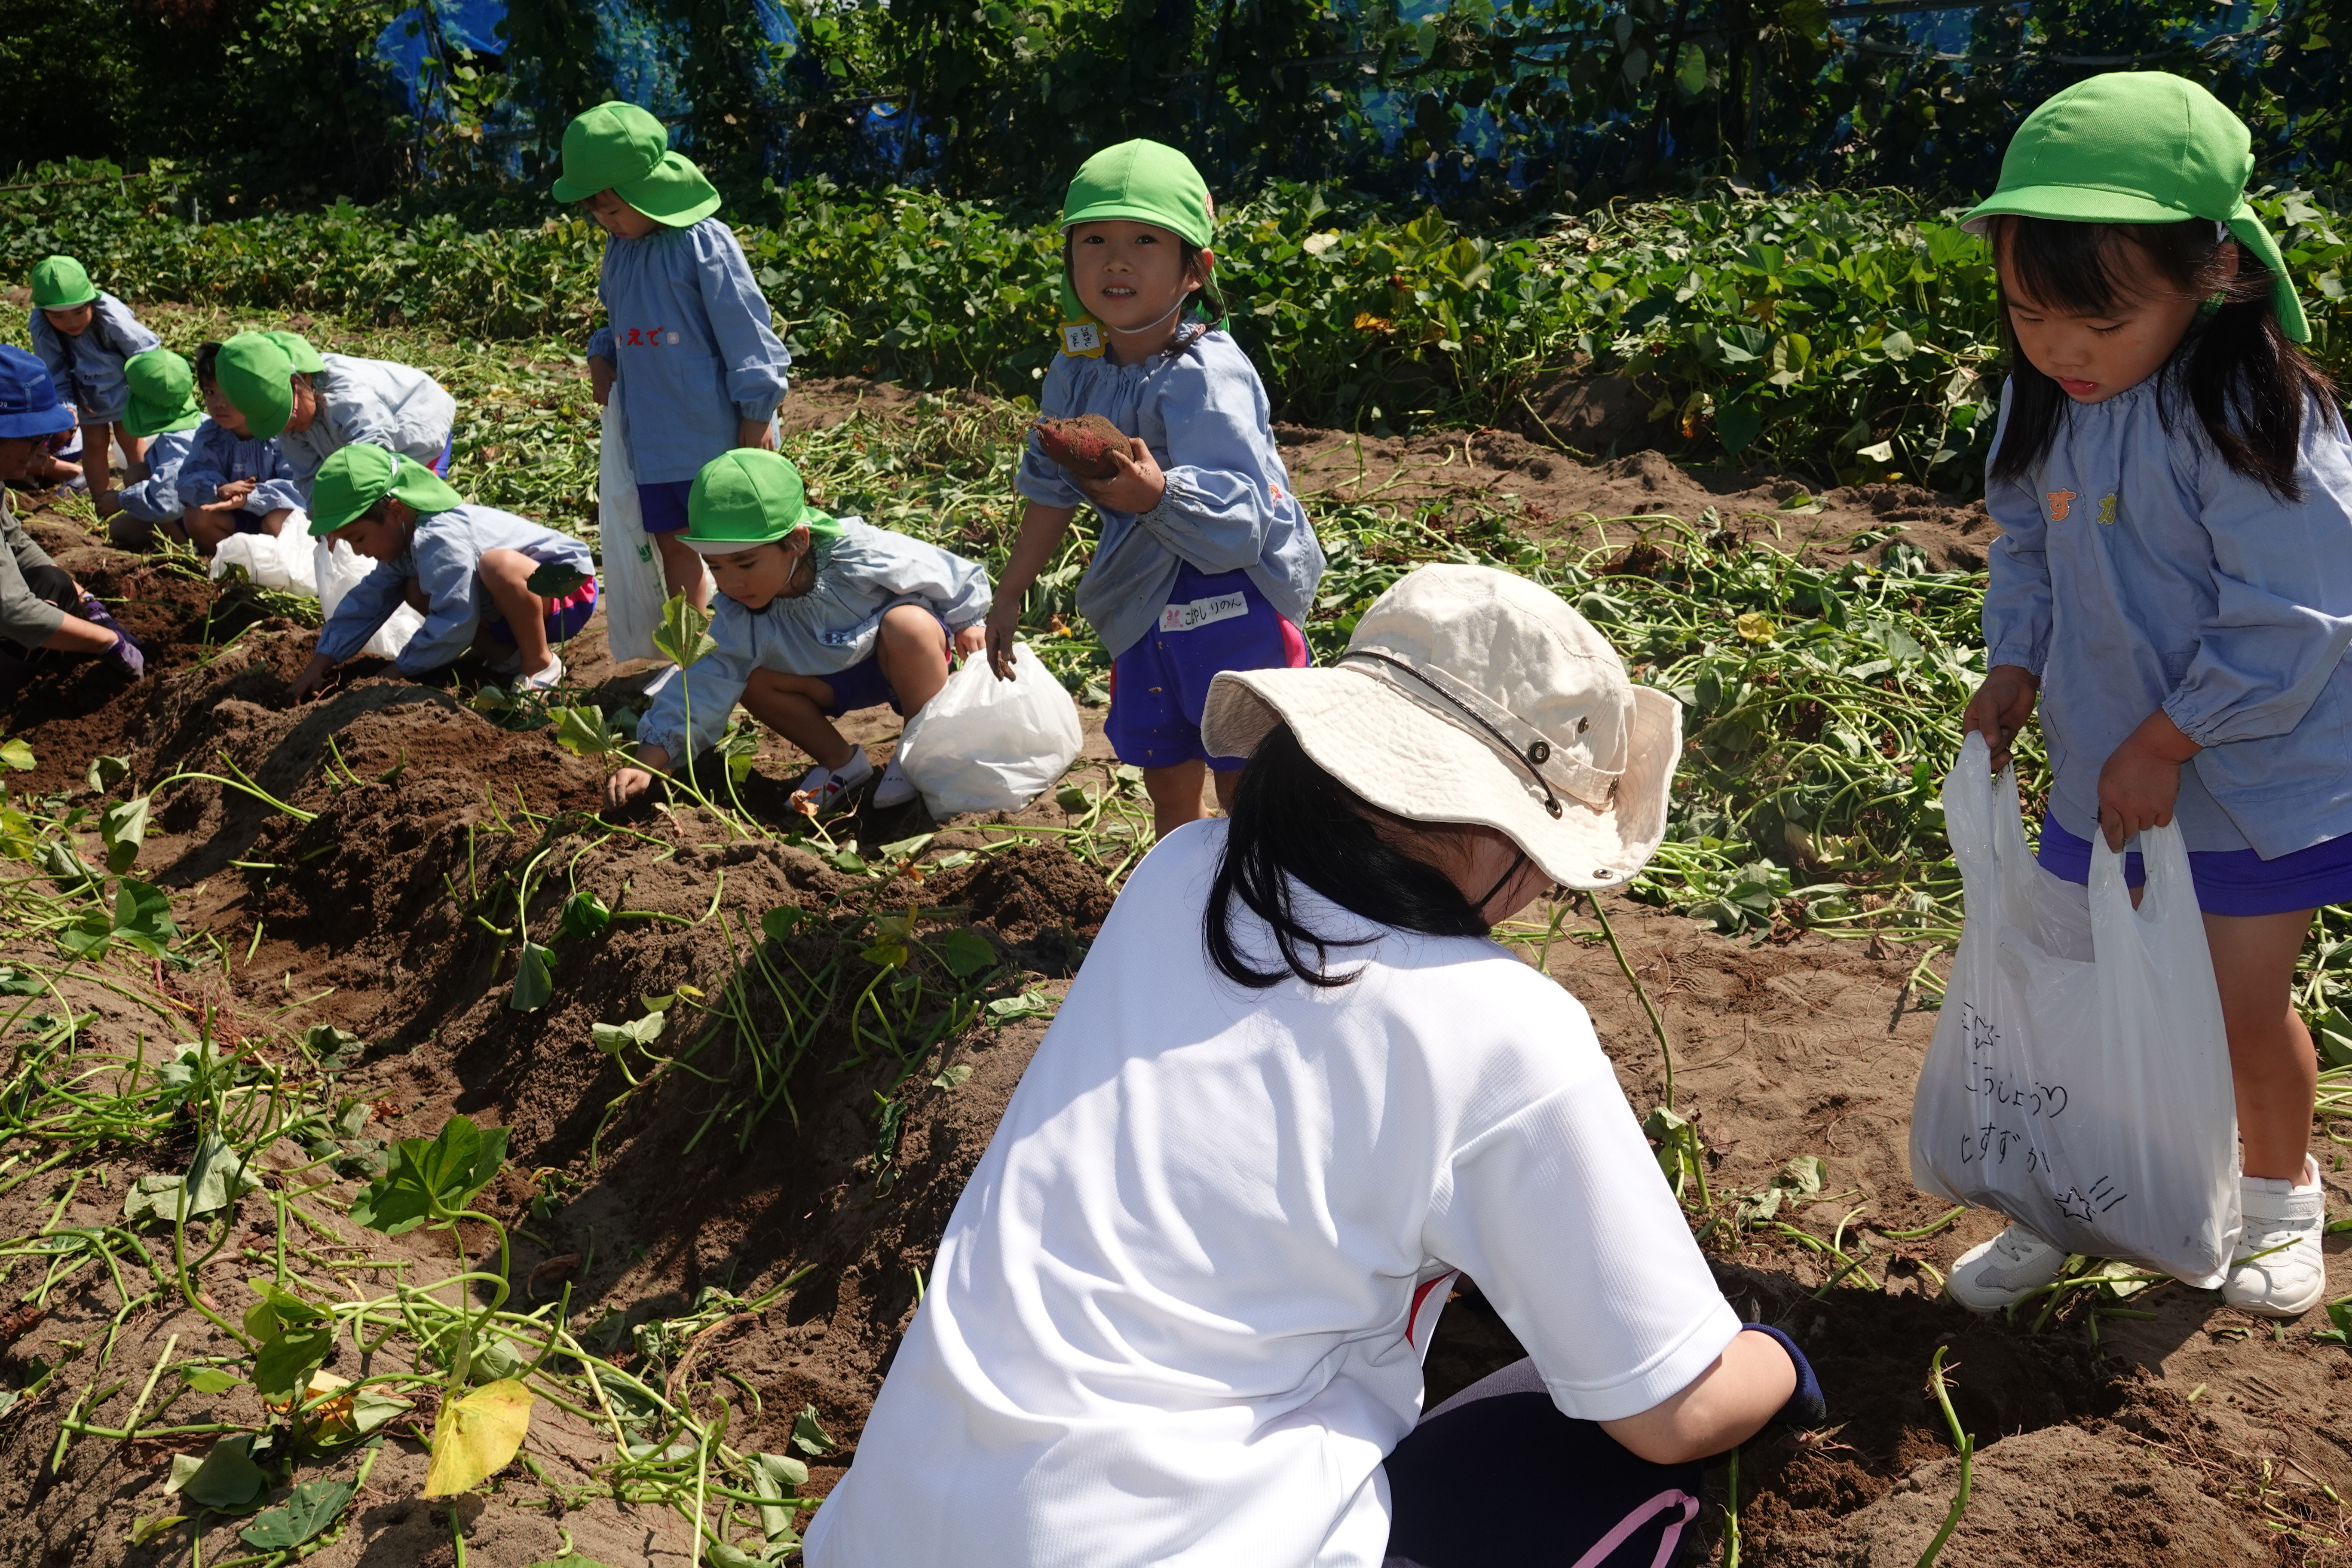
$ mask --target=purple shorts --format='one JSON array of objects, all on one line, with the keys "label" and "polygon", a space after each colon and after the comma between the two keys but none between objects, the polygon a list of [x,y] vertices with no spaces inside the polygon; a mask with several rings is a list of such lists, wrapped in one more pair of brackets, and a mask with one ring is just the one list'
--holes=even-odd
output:
[{"label": "purple shorts", "polygon": [[1210,684],[1219,671],[1303,667],[1308,662],[1301,631],[1273,607],[1242,570],[1212,575],[1182,564],[1158,625],[1113,660],[1105,733],[1122,763],[1154,769],[1200,760],[1218,773],[1238,771],[1245,759],[1211,756],[1202,746],[1200,725]]},{"label": "purple shorts", "polygon": [[450,468],[454,443],[454,429],[449,436],[446,437],[443,450],[436,459],[429,467],[431,471],[438,477],[446,478]]},{"label": "purple shorts", "polygon": [[[576,636],[591,617],[598,596],[597,582],[592,577],[561,598],[550,600],[544,620],[546,635],[551,643],[564,642]],[[485,618],[491,639],[506,646],[515,646],[513,631],[503,618]]]},{"label": "purple shorts", "polygon": [[[2264,861],[2254,850],[2191,852],[2189,858],[2199,904],[2202,913],[2229,917],[2260,916],[2315,908],[2352,900],[2352,836],[2343,836]],[[2053,816],[2044,816],[2038,859],[2044,869],[2067,881],[2087,885],[2094,846],[2063,827]],[[2136,850],[2126,857],[2126,885],[2136,888],[2145,884],[2144,858]]]},{"label": "purple shorts", "polygon": [[684,531],[689,525],[688,503],[693,481],[675,481],[655,484],[638,484],[637,489],[644,531],[650,535],[672,534]]},{"label": "purple shorts", "polygon": [[[850,711],[887,704],[893,711],[903,715],[898,698],[884,676],[877,651],[845,669],[819,677],[833,689],[834,702],[823,710],[825,718],[836,719]],[[943,647],[952,658],[952,637],[944,621],[938,621]]]}]

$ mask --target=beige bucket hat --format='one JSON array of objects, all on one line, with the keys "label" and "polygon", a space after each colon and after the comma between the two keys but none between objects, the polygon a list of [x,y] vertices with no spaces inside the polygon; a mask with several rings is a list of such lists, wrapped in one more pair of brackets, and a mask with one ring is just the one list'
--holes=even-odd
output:
[{"label": "beige bucket hat", "polygon": [[1506,833],[1556,882],[1579,890],[1622,887],[1643,868],[1662,839],[1673,773],[1681,750],[1681,706],[1671,695],[1631,682],[1617,650],[1580,615],[1549,591],[1508,573],[1480,566],[1430,564],[1398,581],[1364,613],[1336,666],[1220,672],[1212,683],[1202,719],[1203,747],[1213,755],[1246,755],[1276,724],[1287,722],[1310,757],[1368,803],[1406,819],[1484,825]]}]

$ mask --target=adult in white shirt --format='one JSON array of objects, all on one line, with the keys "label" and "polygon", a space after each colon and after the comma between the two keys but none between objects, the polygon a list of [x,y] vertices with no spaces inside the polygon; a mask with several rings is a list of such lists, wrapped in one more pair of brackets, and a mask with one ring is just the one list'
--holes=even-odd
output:
[{"label": "adult in white shirt", "polygon": [[[930,1280],[845,1478],[809,1525],[811,1568],[1091,1568],[1150,1563],[1252,1568],[1666,1563],[1691,1548],[1703,1459],[1743,1442],[1780,1414],[1819,1415],[1819,1390],[1784,1334],[1743,1327],[1717,1288],[1577,1002],[1486,934],[1549,886],[1618,888],[1655,851],[1681,732],[1676,702],[1630,682],[1613,648],[1557,596],[1504,572],[1433,564],[1408,575],[1365,613],[1337,668],[1220,673],[1203,715],[1212,752],[1249,756],[1227,821],[1186,826],[1154,850],[1128,882],[950,1221]],[[1471,1275],[1530,1355],[1422,1419],[1422,1357],[1456,1273]]]}]

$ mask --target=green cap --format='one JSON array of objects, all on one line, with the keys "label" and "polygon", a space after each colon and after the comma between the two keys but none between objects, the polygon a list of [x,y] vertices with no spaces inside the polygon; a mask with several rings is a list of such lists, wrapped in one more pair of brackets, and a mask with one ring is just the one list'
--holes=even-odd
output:
[{"label": "green cap", "polygon": [[654,115],[633,104],[613,100],[582,112],[566,126],[562,147],[562,172],[551,192],[559,201],[583,201],[608,188],[635,210],[671,227],[688,227],[716,212],[721,198],[693,163],[668,149],[668,132]]},{"label": "green cap", "polygon": [[194,374],[188,361],[175,352],[159,347],[132,356],[126,362],[124,372],[129,395],[123,424],[131,436],[142,437],[191,429],[202,421],[205,414],[195,395]]},{"label": "green cap", "polygon": [[423,517],[461,506],[463,498],[444,481],[413,459],[371,445],[357,442],[336,449],[319,468],[312,487],[309,530],[310,536],[325,536],[354,521],[389,494]]},{"label": "green cap", "polygon": [[803,483],[793,463],[777,453],[761,448],[745,447],[728,451],[703,467],[691,486],[688,501],[688,525],[681,539],[690,547],[706,555],[731,554],[762,543],[779,542],[803,524],[815,534],[838,536],[842,531],[840,523],[807,505]]},{"label": "green cap", "polygon": [[2126,71],[2094,76],[2052,97],[2023,121],[2005,153],[1997,191],[1963,217],[1963,228],[1986,235],[1991,216],[2012,215],[2081,223],[2168,223],[2200,218],[2221,224],[2276,275],[2275,307],[2282,327],[2294,342],[2308,341],[2309,327],[2275,241],[2245,201],[2244,189],[2253,166],[2250,132],[2244,123],[2200,85],[2161,71]]},{"label": "green cap", "polygon": [[1082,166],[1066,191],[1061,226],[1065,230],[1082,223],[1118,219],[1139,221],[1168,228],[1193,246],[1206,247],[1213,242],[1213,223],[1208,188],[1192,162],[1180,151],[1158,142],[1139,139],[1117,144],[1092,156]]},{"label": "green cap", "polygon": [[292,370],[304,374],[317,374],[327,369],[323,358],[305,338],[291,331],[274,330],[260,334],[278,344],[287,356]]},{"label": "green cap", "polygon": [[98,296],[82,264],[68,256],[51,256],[38,263],[33,271],[31,290],[34,307],[44,310],[71,309],[94,302]]},{"label": "green cap", "polygon": [[248,331],[236,334],[224,344],[215,363],[216,382],[224,396],[245,418],[254,437],[264,440],[275,438],[285,430],[292,410],[291,377],[296,368],[286,347],[271,333]]}]

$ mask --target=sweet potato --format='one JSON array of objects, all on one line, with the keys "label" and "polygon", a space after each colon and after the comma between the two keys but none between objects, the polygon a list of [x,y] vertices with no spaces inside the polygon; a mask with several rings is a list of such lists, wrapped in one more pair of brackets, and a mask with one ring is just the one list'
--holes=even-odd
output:
[{"label": "sweet potato", "polygon": [[1081,479],[1097,480],[1114,478],[1119,470],[1111,454],[1127,452],[1129,437],[1106,417],[1092,414],[1076,418],[1048,418],[1033,423],[1043,453]]}]

